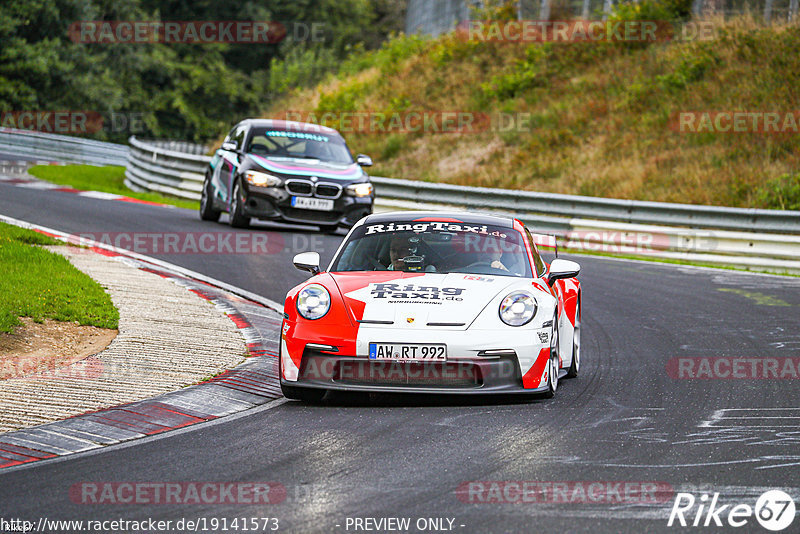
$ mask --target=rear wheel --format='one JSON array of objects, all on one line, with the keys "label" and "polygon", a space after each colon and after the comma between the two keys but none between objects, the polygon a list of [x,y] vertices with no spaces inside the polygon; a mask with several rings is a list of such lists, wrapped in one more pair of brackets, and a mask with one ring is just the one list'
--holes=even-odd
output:
[{"label": "rear wheel", "polygon": [[246,228],[250,222],[250,217],[245,216],[243,213],[243,202],[240,183],[237,181],[235,184],[233,189],[231,206],[229,216],[229,222],[232,227],[241,228]]},{"label": "rear wheel", "polygon": [[218,221],[221,211],[214,208],[213,201],[213,197],[211,191],[211,183],[207,178],[204,182],[201,195],[200,208],[200,219],[208,221]]},{"label": "rear wheel", "polygon": [[320,402],[327,392],[327,390],[321,389],[316,389],[299,387],[286,385],[282,383],[281,388],[284,397],[291,400],[298,400],[306,402]]},{"label": "rear wheel", "polygon": [[573,378],[578,376],[581,362],[580,360],[581,356],[580,350],[581,338],[581,311],[580,300],[578,300],[577,306],[574,332],[573,337],[573,352],[572,361],[565,378]]}]

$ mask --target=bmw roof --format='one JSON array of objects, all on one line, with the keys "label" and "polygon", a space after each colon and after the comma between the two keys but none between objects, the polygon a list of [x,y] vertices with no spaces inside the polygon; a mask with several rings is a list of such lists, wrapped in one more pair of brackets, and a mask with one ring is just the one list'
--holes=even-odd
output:
[{"label": "bmw roof", "polygon": [[307,132],[322,133],[340,135],[337,130],[321,125],[316,124],[276,119],[249,118],[241,121],[239,124],[248,124],[254,127],[259,127],[274,128],[280,130],[290,130]]}]

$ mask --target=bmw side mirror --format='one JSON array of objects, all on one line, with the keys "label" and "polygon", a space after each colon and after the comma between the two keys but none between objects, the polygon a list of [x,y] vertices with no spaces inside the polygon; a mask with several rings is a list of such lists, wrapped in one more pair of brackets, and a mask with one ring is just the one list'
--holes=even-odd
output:
[{"label": "bmw side mirror", "polygon": [[373,162],[371,158],[367,155],[363,154],[358,154],[360,155],[357,155],[356,161],[360,166],[365,167],[369,167],[373,165]]},{"label": "bmw side mirror", "polygon": [[573,278],[579,274],[581,267],[577,262],[563,259],[554,259],[551,263],[549,272],[547,275],[547,282],[551,287],[556,280],[561,279]]},{"label": "bmw side mirror", "polygon": [[318,274],[320,270],[319,266],[320,262],[320,257],[318,252],[305,252],[296,255],[293,259],[293,263],[296,268],[300,270],[307,271],[314,275]]},{"label": "bmw side mirror", "polygon": [[223,151],[224,150],[231,151],[235,152],[237,149],[236,143],[231,141],[225,141],[227,142],[223,142],[221,147]]}]

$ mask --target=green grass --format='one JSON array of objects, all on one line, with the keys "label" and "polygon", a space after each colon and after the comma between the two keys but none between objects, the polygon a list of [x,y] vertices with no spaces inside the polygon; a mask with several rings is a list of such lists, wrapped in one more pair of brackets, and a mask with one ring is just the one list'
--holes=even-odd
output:
[{"label": "green grass", "polygon": [[70,186],[76,189],[91,191],[98,191],[122,195],[141,200],[173,205],[179,207],[191,209],[199,209],[199,202],[170,197],[155,193],[141,193],[132,191],[124,185],[124,174],[125,168],[120,166],[106,166],[102,167],[87,165],[66,165],[62,166],[50,165],[38,165],[30,168],[27,173],[43,180],[56,184]]},{"label": "green grass", "polygon": [[0,311],[0,332],[11,332],[20,322],[18,317],[29,317],[38,323],[47,318],[62,321],[76,321],[80,324],[108,328],[117,328],[119,315],[110,298],[99,284],[73,266],[66,258],[35,245],[48,245],[60,243],[50,238],[35,232],[0,223]]}]

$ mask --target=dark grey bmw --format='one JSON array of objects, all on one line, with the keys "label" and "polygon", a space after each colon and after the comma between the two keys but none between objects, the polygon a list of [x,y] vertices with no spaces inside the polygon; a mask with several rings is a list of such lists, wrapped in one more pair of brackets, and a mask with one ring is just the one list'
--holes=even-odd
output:
[{"label": "dark grey bmw", "polygon": [[363,168],[373,164],[367,155],[360,155],[354,160],[344,138],[335,130],[321,125],[270,119],[246,119],[237,124],[230,132],[214,155],[206,173],[202,191],[200,215],[203,220],[217,221],[222,212],[228,212],[230,225],[245,228],[253,218],[316,225],[324,232],[334,232],[340,227],[351,227],[363,217],[372,213],[375,195],[372,183]]}]

